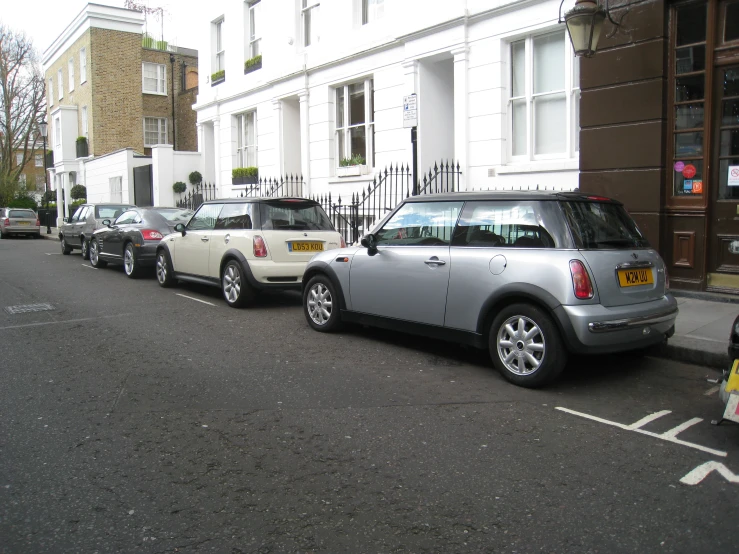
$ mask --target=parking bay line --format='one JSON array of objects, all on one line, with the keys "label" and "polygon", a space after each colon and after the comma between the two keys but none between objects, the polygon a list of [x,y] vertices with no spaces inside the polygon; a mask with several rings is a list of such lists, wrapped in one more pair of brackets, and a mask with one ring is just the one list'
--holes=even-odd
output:
[{"label": "parking bay line", "polygon": [[80,264],[84,267],[91,269],[97,270],[98,269],[87,264]]},{"label": "parking bay line", "polygon": [[638,425],[642,426],[658,418],[672,412],[665,410],[643,418],[632,425],[627,425],[612,421],[588,414],[562,407],[555,407],[555,409],[567,413],[616,427],[627,431],[631,431],[695,449],[703,451],[717,456],[726,457],[727,453],[723,451],[716,450],[700,445],[676,438],[676,435],[691,426],[703,420],[699,418],[694,418],[684,423],[661,434],[655,433],[636,427]]},{"label": "parking bay line", "polygon": [[175,295],[192,300],[209,305],[215,307],[215,304],[196,298],[178,293]]}]

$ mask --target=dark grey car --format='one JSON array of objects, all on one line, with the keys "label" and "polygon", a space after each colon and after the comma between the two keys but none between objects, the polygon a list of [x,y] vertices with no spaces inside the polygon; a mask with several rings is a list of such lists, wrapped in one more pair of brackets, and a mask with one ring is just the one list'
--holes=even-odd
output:
[{"label": "dark grey car", "polygon": [[108,219],[114,220],[124,212],[136,206],[128,204],[116,203],[87,203],[78,207],[72,216],[65,219],[59,231],[60,246],[63,254],[67,255],[71,253],[73,249],[80,249],[84,259],[89,259],[89,240],[93,232],[103,226],[103,220]]},{"label": "dark grey car", "polygon": [[512,383],[533,387],[550,382],[563,370],[568,354],[618,352],[645,347],[663,341],[673,334],[678,307],[669,292],[665,264],[618,201],[576,193],[514,193],[492,192],[420,196],[405,200],[358,246],[316,255],[307,266],[303,280],[304,310],[307,321],[315,330],[330,331],[346,321],[379,326],[489,348],[494,364]]}]

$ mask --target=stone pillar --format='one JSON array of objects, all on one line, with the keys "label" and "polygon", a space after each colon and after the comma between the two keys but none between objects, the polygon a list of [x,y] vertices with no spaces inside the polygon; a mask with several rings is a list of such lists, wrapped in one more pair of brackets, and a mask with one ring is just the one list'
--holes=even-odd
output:
[{"label": "stone pillar", "polygon": [[[221,174],[221,145],[220,122],[220,116],[213,121],[214,137],[214,177],[217,194],[219,195],[223,194],[223,184],[222,186],[223,177]],[[230,184],[230,179],[228,181]]]},{"label": "stone pillar", "polygon": [[64,184],[65,210],[64,217],[69,217],[72,215],[72,211],[70,209],[70,205],[72,201],[71,194],[71,188],[72,186],[70,178],[70,172],[62,173]]},{"label": "stone pillar", "polygon": [[57,219],[56,226],[60,228],[63,221],[64,215],[62,206],[63,202],[62,190],[63,184],[63,174],[52,174],[54,177],[54,181],[55,189],[57,193]]},{"label": "stone pillar", "polygon": [[282,154],[283,146],[282,103],[280,99],[273,99],[272,102],[274,112],[275,132],[274,137],[275,135],[275,155],[274,164],[277,169],[277,173],[281,176],[285,173],[283,163],[284,159]]},{"label": "stone pillar", "polygon": [[[404,75],[403,86],[403,96],[414,94],[419,94],[418,80],[419,68],[419,63],[416,59],[402,62]],[[413,149],[411,139],[411,128],[403,129],[406,134],[405,149],[404,157],[407,163],[412,165],[413,154],[412,156]],[[422,148],[420,132],[418,135],[417,149],[419,154],[419,160]],[[417,169],[417,178],[421,181],[421,176],[426,168],[419,166]],[[421,99],[417,97],[417,106]]]},{"label": "stone pillar", "polygon": [[309,94],[307,89],[298,93],[299,101],[300,122],[301,144],[301,170],[303,179],[305,184],[304,195],[308,196],[311,192],[310,175],[310,147]]},{"label": "stone pillar", "polygon": [[463,46],[451,50],[454,60],[454,161],[459,164],[462,174],[460,178],[460,190],[467,190],[469,169],[468,162],[468,130],[469,126],[468,117],[468,46]]}]

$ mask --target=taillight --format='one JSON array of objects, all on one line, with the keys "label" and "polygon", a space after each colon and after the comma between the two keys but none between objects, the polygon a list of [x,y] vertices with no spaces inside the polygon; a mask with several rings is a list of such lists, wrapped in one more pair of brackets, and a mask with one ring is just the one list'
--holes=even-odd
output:
[{"label": "taillight", "polygon": [[578,260],[571,260],[569,265],[571,273],[575,296],[579,299],[589,299],[593,297],[593,288],[588,274],[582,262]]},{"label": "taillight", "polygon": [[151,240],[161,240],[164,236],[159,232],[155,230],[145,229],[141,231],[144,241]]},{"label": "taillight", "polygon": [[3,222],[4,226],[10,226],[10,222],[9,218],[5,218]]},{"label": "taillight", "polygon": [[346,248],[346,244],[345,240],[342,235],[340,242],[340,247],[342,248]]},{"label": "taillight", "polygon": [[266,245],[263,238],[259,235],[255,235],[253,239],[253,246],[254,256],[261,258],[267,257],[267,250]]},{"label": "taillight", "polygon": [[40,221],[37,217],[36,223],[35,225],[39,227],[41,226]]}]

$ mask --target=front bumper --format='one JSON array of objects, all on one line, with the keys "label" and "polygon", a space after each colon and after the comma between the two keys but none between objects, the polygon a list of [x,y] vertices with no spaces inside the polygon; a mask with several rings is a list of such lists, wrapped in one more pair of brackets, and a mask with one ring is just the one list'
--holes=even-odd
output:
[{"label": "front bumper", "polygon": [[633,305],[610,307],[605,307],[599,304],[560,306],[554,311],[570,351],[577,353],[604,353],[625,351],[642,348],[662,342],[674,333],[674,327],[678,312],[677,302],[669,293],[657,300]]}]

